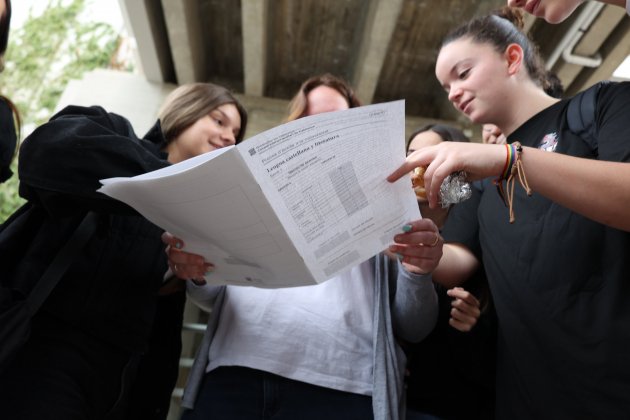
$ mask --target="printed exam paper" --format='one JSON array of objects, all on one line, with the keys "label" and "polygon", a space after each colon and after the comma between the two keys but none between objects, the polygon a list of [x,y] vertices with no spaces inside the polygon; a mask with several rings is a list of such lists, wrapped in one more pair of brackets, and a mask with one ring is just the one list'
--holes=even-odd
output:
[{"label": "printed exam paper", "polygon": [[386,249],[405,223],[421,218],[408,176],[391,185],[385,178],[405,160],[404,101],[394,101],[302,118],[261,133],[235,146],[220,149],[153,172],[130,178],[113,178],[102,180],[101,192],[127,203],[151,221],[184,241],[185,251],[202,255],[217,268],[205,279],[210,284],[246,285],[271,288],[318,284]]}]

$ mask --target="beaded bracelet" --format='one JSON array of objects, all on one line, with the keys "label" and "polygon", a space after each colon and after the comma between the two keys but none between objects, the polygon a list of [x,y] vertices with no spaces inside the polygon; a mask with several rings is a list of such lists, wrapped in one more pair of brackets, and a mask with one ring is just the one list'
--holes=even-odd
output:
[{"label": "beaded bracelet", "polygon": [[[521,158],[523,150],[520,142],[515,142],[511,144],[506,144],[506,152],[507,150],[506,161],[503,170],[500,176],[494,180],[498,192],[505,205],[509,208],[509,220],[512,224],[515,219],[513,208],[513,201],[515,178],[516,174],[520,183],[526,191],[528,196],[532,196],[532,191],[528,184]],[[507,195],[502,184],[504,180],[506,181]]]}]

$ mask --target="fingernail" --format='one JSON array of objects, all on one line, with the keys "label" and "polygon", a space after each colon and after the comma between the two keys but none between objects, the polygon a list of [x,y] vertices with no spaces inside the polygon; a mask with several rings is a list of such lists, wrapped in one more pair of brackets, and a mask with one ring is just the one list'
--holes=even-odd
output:
[{"label": "fingernail", "polygon": [[407,232],[411,231],[412,227],[411,225],[407,224],[402,227],[403,232],[407,233]]}]

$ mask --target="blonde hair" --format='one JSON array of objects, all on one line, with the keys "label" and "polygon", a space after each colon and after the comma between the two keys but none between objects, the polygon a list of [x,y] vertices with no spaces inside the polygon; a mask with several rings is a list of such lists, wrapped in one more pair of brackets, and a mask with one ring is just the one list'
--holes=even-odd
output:
[{"label": "blonde hair", "polygon": [[227,88],[210,83],[191,83],[180,86],[167,96],[158,113],[162,131],[167,145],[199,119],[207,115],[219,106],[226,104],[232,104],[236,106],[241,118],[241,128],[236,138],[236,144],[243,140],[247,123],[247,114],[244,108]]},{"label": "blonde hair", "polygon": [[342,95],[347,102],[350,108],[361,106],[361,104],[350,85],[346,81],[339,77],[333,75],[329,73],[311,77],[304,82],[289,104],[289,114],[286,121],[292,121],[305,116],[307,109],[307,96],[311,91],[320,86],[326,86],[336,90]]}]

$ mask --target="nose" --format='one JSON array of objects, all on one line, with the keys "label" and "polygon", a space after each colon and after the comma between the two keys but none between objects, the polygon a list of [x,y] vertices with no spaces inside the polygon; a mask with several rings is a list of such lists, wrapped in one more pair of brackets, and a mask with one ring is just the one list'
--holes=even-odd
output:
[{"label": "nose", "polygon": [[221,136],[222,142],[223,140],[224,145],[234,145],[236,141],[236,136],[235,136],[233,131],[229,127],[225,127],[222,131]]},{"label": "nose", "polygon": [[457,102],[461,99],[462,93],[462,89],[456,86],[451,86],[451,87],[448,94],[448,99],[456,106],[457,106]]}]

